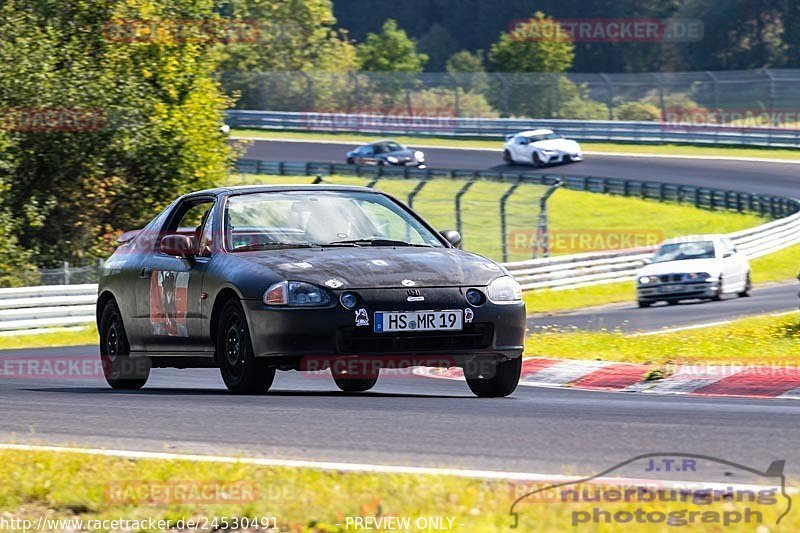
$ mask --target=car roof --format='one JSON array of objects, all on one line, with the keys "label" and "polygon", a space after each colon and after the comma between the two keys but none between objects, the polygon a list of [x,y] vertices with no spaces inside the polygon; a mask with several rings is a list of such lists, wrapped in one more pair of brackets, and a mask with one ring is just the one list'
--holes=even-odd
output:
[{"label": "car roof", "polygon": [[200,195],[211,195],[215,196],[232,195],[237,195],[268,192],[305,191],[336,191],[379,192],[371,188],[360,186],[325,184],[276,184],[274,185],[248,185],[223,187],[201,190],[184,195],[183,197],[188,197]]},{"label": "car roof", "polygon": [[715,241],[727,238],[725,235],[719,234],[700,234],[696,235],[692,235],[677,237],[665,240],[661,243],[664,244],[685,243],[694,242]]},{"label": "car roof", "polygon": [[517,133],[519,134],[516,135],[521,136],[528,136],[537,135],[550,134],[555,132],[553,130],[541,128],[542,129],[528,130]]}]

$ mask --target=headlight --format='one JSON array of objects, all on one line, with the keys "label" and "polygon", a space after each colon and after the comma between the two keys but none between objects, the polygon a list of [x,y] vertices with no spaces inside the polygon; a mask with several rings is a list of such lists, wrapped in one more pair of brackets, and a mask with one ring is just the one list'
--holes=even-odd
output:
[{"label": "headlight", "polygon": [[415,159],[418,161],[423,161],[424,159],[424,153],[421,151],[415,151],[414,154]]},{"label": "headlight", "polygon": [[541,149],[542,153],[545,154],[550,155],[554,155],[560,153],[556,150],[545,149]]},{"label": "headlight", "polygon": [[398,158],[394,156],[388,156],[387,159],[389,162],[395,164],[399,162]]},{"label": "headlight", "polygon": [[522,291],[518,282],[510,276],[503,276],[492,281],[489,285],[487,291],[488,298],[494,303],[499,304],[505,304],[518,302],[522,300]]},{"label": "headlight", "polygon": [[658,279],[654,276],[641,276],[638,280],[640,284],[646,284],[655,282]]},{"label": "headlight", "polygon": [[283,281],[270,286],[264,295],[263,300],[266,305],[313,306],[321,306],[329,304],[331,300],[327,290],[309,283],[292,281]]}]

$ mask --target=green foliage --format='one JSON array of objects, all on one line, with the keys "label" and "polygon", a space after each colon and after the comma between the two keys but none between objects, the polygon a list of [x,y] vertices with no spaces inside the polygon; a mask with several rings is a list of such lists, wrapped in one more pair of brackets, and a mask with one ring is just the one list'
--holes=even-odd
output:
[{"label": "green foliage", "polygon": [[369,33],[364,42],[358,45],[357,50],[361,70],[371,72],[420,72],[429,58],[426,54],[418,52],[416,42],[408,37],[405,31],[399,28],[395,20],[389,19],[384,23],[380,34]]},{"label": "green foliage", "polygon": [[113,38],[107,33],[111,21],[133,20],[164,28],[176,20],[203,20],[213,16],[213,0],[127,0],[110,4],[102,0],[86,0],[66,8],[59,0],[11,1],[0,12],[0,108],[23,115],[44,110],[77,110],[91,117],[88,127],[26,128],[7,123],[7,144],[0,152],[0,164],[8,173],[4,179],[8,192],[1,197],[0,204],[16,222],[12,230],[21,245],[34,253],[36,262],[44,267],[66,260],[76,264],[109,254],[114,234],[140,226],[180,193],[209,186],[223,179],[231,162],[231,153],[219,128],[229,103],[214,80],[214,42],[208,38],[183,38],[169,32],[154,33],[142,39]]},{"label": "green foliage", "polygon": [[661,113],[658,107],[651,104],[640,102],[626,102],[615,107],[613,111],[615,119],[625,121],[658,121],[661,117]]},{"label": "green foliage", "polygon": [[[547,72],[556,73],[566,71],[572,64],[574,57],[574,46],[568,35],[551,29],[559,27],[556,21],[537,11],[534,16],[526,22],[521,24],[513,31],[502,33],[498,41],[492,45],[489,54],[489,59],[492,70],[503,72]],[[535,38],[541,34],[550,35],[549,37]]]}]

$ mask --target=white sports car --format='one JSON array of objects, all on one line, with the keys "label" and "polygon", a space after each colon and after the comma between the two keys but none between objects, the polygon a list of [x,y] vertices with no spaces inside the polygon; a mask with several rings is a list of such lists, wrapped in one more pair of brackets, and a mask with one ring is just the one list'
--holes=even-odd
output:
[{"label": "white sports car", "polygon": [[658,301],[666,301],[669,305],[685,299],[704,299],[719,300],[726,294],[736,294],[740,296],[748,296],[751,289],[750,265],[745,255],[737,250],[733,242],[723,235],[702,235],[677,238],[665,241],[654,255],[652,262],[637,272],[637,298],[639,307],[647,307]]},{"label": "white sports car", "polygon": [[580,145],[574,140],[566,139],[549,129],[537,129],[506,136],[503,157],[506,164],[526,163],[538,166],[555,163],[575,162],[584,160]]}]

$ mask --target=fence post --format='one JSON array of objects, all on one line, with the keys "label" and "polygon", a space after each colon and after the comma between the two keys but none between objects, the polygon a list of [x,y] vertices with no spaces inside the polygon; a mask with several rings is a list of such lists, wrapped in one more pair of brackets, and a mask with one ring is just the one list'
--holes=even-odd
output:
[{"label": "fence post", "polygon": [[470,188],[474,185],[475,181],[475,176],[473,175],[458,191],[455,196],[455,207],[456,225],[456,229],[462,236],[462,243],[463,241],[462,225],[462,221],[461,202],[462,198]]},{"label": "fence post", "polygon": [[507,226],[506,221],[506,207],[507,201],[517,188],[522,184],[523,180],[522,176],[518,176],[517,182],[508,189],[501,198],[500,203],[501,227],[502,251],[503,262],[507,262],[508,260]]},{"label": "fence post", "polygon": [[63,269],[63,284],[65,285],[69,285],[70,283],[70,277],[69,262],[65,261],[64,261],[62,265]]}]

